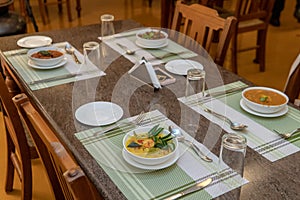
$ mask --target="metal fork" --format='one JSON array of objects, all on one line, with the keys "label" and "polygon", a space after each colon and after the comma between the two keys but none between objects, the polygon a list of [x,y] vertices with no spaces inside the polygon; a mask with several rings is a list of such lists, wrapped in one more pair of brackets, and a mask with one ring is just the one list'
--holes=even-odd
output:
[{"label": "metal fork", "polygon": [[104,128],[100,131],[94,133],[94,137],[96,135],[100,135],[108,132],[116,128],[119,128],[123,126],[121,125],[126,126],[133,126],[131,125],[135,126],[139,125],[145,117],[146,115],[144,111],[142,111],[135,119],[129,122],[122,121],[119,123],[114,124],[108,127]]}]

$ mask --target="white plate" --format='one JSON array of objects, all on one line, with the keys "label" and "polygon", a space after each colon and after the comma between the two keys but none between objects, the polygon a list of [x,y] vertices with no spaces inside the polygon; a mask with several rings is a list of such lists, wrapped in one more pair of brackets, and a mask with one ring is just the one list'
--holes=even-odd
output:
[{"label": "white plate", "polygon": [[52,39],[50,37],[44,36],[30,36],[22,38],[17,41],[17,45],[21,47],[28,48],[33,48],[45,46],[50,45],[52,43]]},{"label": "white plate", "polygon": [[188,60],[178,59],[177,60],[173,60],[169,62],[165,65],[166,70],[174,74],[181,75],[187,75],[187,71],[190,69],[196,68],[204,70],[203,69],[203,65],[198,62],[192,60]]},{"label": "white plate", "polygon": [[288,111],[288,107],[287,105],[281,110],[277,112],[268,114],[262,113],[257,112],[251,109],[245,104],[243,99],[240,100],[240,105],[242,108],[242,109],[251,114],[262,117],[270,117],[268,118],[274,117],[278,117],[283,115],[287,113]]},{"label": "white plate", "polygon": [[101,126],[111,124],[119,120],[123,116],[123,112],[122,108],[118,105],[110,102],[99,101],[97,102],[93,102],[85,104],[81,106],[76,110],[75,115],[76,119],[80,122],[87,125],[94,126]]},{"label": "white plate", "polygon": [[123,157],[127,163],[131,165],[140,169],[149,170],[158,170],[166,168],[176,163],[180,156],[179,151],[180,150],[177,150],[175,155],[176,156],[172,157],[165,162],[157,165],[146,165],[139,163],[135,161],[129,156],[127,151],[124,149],[123,148],[122,153]]},{"label": "white plate", "polygon": [[168,41],[165,41],[167,42],[161,45],[154,46],[150,46],[140,44],[137,40],[136,42],[136,45],[142,48],[152,49],[156,49],[164,47],[168,45]]},{"label": "white plate", "polygon": [[28,61],[28,65],[33,68],[38,69],[52,69],[56,68],[61,67],[67,63],[67,59],[66,56],[63,60],[55,65],[51,66],[43,66],[35,65],[32,60],[29,59]]}]

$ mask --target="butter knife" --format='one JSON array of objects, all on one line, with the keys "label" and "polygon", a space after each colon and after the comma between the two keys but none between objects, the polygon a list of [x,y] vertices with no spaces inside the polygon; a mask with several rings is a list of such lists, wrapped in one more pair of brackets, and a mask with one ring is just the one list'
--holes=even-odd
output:
[{"label": "butter knife", "polygon": [[183,196],[200,190],[207,186],[212,182],[212,178],[209,178],[187,189],[182,191],[167,198],[164,200],[173,200]]}]

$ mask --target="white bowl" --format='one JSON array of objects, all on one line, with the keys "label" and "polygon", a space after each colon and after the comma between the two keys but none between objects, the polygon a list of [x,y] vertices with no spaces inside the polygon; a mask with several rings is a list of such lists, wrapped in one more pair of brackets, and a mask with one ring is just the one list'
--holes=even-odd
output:
[{"label": "white bowl", "polygon": [[[289,100],[289,98],[282,92],[272,88],[264,87],[252,87],[248,88],[247,87],[244,91],[243,89],[242,96],[243,100],[246,105],[246,106],[255,111],[261,113],[266,113],[266,114],[270,113],[274,113],[279,111],[283,109],[287,104]],[[284,102],[280,104],[276,105],[266,105],[259,103],[257,103],[245,97],[245,93],[251,90],[270,91],[276,93],[276,95],[281,96],[283,99],[284,97]],[[263,93],[262,91],[261,97],[264,98],[262,95],[263,95]],[[273,98],[271,97],[267,97],[271,99]]]},{"label": "white bowl", "polygon": [[[157,29],[152,29],[148,28],[150,29],[145,29],[138,32],[137,32],[136,36],[137,42],[139,45],[151,48],[165,45],[167,42],[168,34],[165,32],[161,31]],[[160,32],[163,37],[159,39],[151,38],[145,38],[141,36],[144,35],[150,32],[154,32],[156,33]]]},{"label": "white bowl", "polygon": [[[178,142],[177,138],[173,138],[173,141],[175,145],[175,149],[170,153],[166,155],[159,157],[153,158],[143,157],[135,154],[129,151],[128,150],[126,147],[126,142],[130,136],[134,135],[133,131],[130,131],[124,136],[123,141],[123,147],[130,157],[131,158],[135,161],[142,164],[147,165],[157,165],[163,163],[169,159],[175,156],[176,156],[176,152],[178,149]],[[144,127],[134,130],[136,134],[145,133],[146,133],[153,127]],[[163,132],[165,135],[169,134],[169,131],[165,129],[164,128]]]},{"label": "white bowl", "polygon": [[[36,65],[41,66],[52,66],[57,64],[61,62],[64,58],[64,51],[62,49],[52,46],[50,47],[42,47],[29,50],[27,53],[28,58]],[[49,51],[47,50],[52,50],[57,51],[61,53],[62,53],[62,55],[58,57],[54,58],[38,58],[32,57],[33,54],[42,51]]]}]

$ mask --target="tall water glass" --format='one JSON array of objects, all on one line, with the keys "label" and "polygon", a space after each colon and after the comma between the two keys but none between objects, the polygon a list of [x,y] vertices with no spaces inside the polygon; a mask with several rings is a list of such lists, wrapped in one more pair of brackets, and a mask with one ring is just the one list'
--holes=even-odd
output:
[{"label": "tall water glass", "polygon": [[222,140],[220,153],[219,158],[219,163],[220,167],[224,166],[225,164],[235,171],[243,177],[244,166],[244,162],[246,153],[247,144],[247,140],[244,136],[233,133],[231,133],[223,135]]},{"label": "tall water glass", "polygon": [[205,86],[205,71],[201,69],[192,68],[194,69],[190,69],[187,71],[186,88],[185,95],[187,98],[191,96],[191,95],[198,94],[202,97],[204,96]]},{"label": "tall water glass", "polygon": [[99,68],[100,68],[101,64],[100,47],[99,43],[97,42],[91,41],[83,44],[84,60],[84,65],[87,66],[91,64],[93,64]]},{"label": "tall water glass", "polygon": [[113,23],[114,20],[114,16],[110,14],[104,14],[103,16],[102,14],[100,18],[101,22],[101,36],[103,40],[104,38],[102,37],[110,36],[116,33],[115,32],[115,31]]}]

